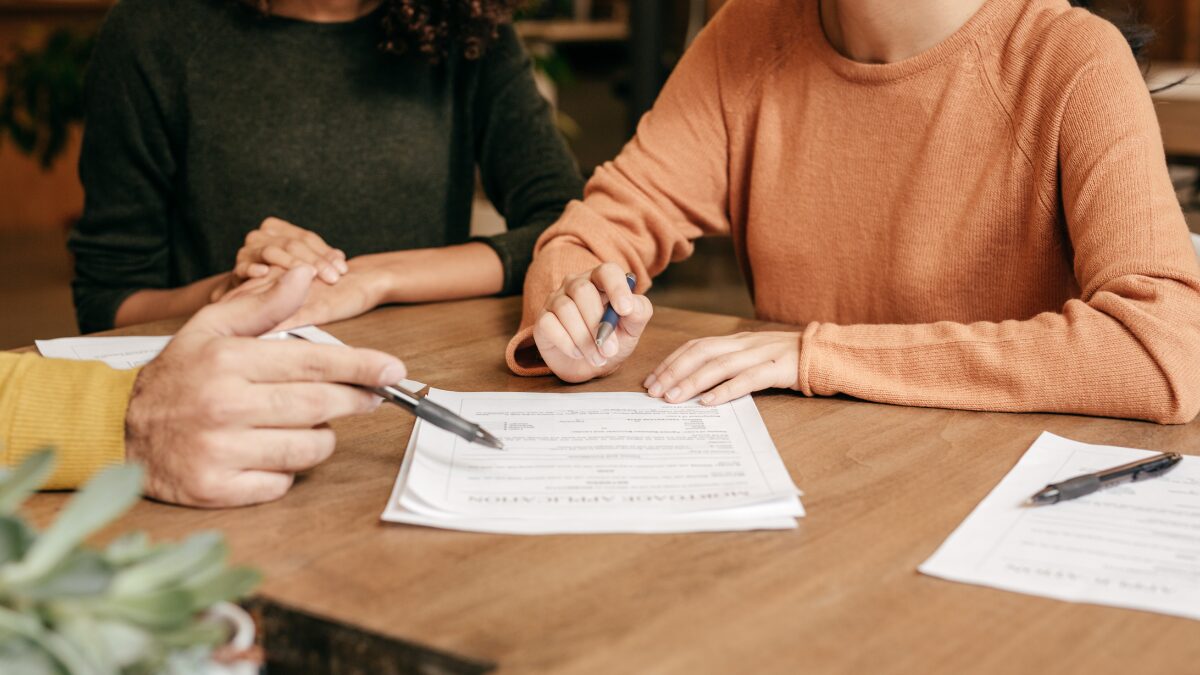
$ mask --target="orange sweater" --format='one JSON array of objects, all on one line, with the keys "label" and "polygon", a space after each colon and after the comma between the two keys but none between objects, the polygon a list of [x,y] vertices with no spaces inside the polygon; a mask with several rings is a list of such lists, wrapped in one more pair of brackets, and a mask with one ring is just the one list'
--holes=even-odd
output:
[{"label": "orange sweater", "polygon": [[532,321],[563,276],[612,260],[646,280],[692,252],[692,240],[703,235],[732,235],[761,318],[801,325],[798,388],[806,395],[844,394],[887,403],[1000,411],[1049,411],[1188,422],[1200,408],[1200,271],[1167,173],[1153,104],[1128,47],[1114,26],[1061,0],[991,0],[951,38],[918,56],[892,64],[861,64],[839,55],[822,34],[816,0],[733,0],[696,40],[620,157],[599,169],[585,193],[541,239],[527,278],[523,327],[508,347],[509,366],[520,375],[548,372],[529,350]]}]

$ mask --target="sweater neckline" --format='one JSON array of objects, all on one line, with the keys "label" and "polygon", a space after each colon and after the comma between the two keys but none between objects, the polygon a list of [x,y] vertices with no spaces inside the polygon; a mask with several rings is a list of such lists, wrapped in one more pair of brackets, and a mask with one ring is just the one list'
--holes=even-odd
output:
[{"label": "sweater neckline", "polygon": [[370,24],[378,24],[386,10],[387,3],[383,2],[369,13],[355,19],[344,21],[322,22],[272,14],[267,15],[264,20],[273,25],[297,30],[304,30],[325,33],[352,32]]},{"label": "sweater neckline", "polygon": [[966,47],[987,31],[989,24],[1008,10],[1018,8],[1024,0],[989,0],[969,19],[953,33],[941,42],[926,50],[903,60],[889,63],[866,63],[854,60],[843,55],[831,44],[824,30],[821,18],[821,0],[808,1],[806,37],[811,47],[821,60],[835,72],[847,80],[865,83],[886,83],[913,75],[936,65]]}]

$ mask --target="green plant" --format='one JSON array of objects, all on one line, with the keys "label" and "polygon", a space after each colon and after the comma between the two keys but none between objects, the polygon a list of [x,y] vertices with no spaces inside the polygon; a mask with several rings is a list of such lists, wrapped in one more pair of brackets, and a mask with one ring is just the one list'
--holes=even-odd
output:
[{"label": "green plant", "polygon": [[83,79],[94,46],[94,34],[80,34],[63,28],[50,34],[42,47],[34,50],[18,48],[0,62],[0,80],[4,84],[0,96],[0,142],[7,135],[19,150],[38,159],[44,167],[49,168],[65,147],[71,125],[82,121],[84,114]]},{"label": "green plant", "polygon": [[144,533],[135,532],[119,537],[100,551],[82,546],[84,539],[124,513],[140,498],[142,468],[131,465],[107,469],[76,494],[46,531],[39,533],[16,515],[17,509],[50,475],[54,461],[52,451],[41,451],[0,478],[0,659],[5,673],[95,675],[199,672],[210,661],[213,648],[228,641],[228,627],[203,613],[216,603],[244,596],[260,582],[259,574],[251,569],[226,567],[227,549],[221,533],[200,532],[177,544],[152,543]]}]

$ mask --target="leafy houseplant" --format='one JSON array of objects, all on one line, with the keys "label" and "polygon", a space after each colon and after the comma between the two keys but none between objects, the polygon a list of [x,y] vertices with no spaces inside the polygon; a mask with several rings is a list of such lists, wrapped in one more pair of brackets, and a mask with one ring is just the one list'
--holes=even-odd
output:
[{"label": "leafy houseplant", "polygon": [[50,34],[43,46],[35,50],[19,48],[0,59],[0,81],[4,85],[0,95],[0,142],[7,136],[19,150],[38,159],[44,168],[49,168],[65,148],[71,126],[82,121],[84,114],[83,79],[95,41],[94,33],[81,34],[63,28]]},{"label": "leafy houseplant", "polygon": [[36,675],[73,675],[208,674],[240,672],[214,662],[214,652],[229,641],[229,626],[212,608],[228,609],[227,601],[244,596],[260,582],[259,573],[247,568],[231,568],[226,565],[227,549],[221,533],[200,532],[177,544],[151,543],[143,532],[127,533],[99,551],[82,546],[83,540],[128,510],[139,499],[143,471],[136,465],[113,467],[100,474],[70,500],[51,527],[40,534],[15,514],[19,506],[49,478],[54,462],[52,451],[42,451],[28,458],[20,467],[0,476],[0,662],[3,672]]}]

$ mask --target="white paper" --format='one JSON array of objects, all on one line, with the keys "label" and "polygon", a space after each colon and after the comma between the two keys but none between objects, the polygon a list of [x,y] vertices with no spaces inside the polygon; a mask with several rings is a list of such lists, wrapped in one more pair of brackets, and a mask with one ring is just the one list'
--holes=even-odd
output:
[{"label": "white paper", "polygon": [[1002,481],[919,570],[923,573],[947,579],[1065,600],[1131,608],[1200,619],[1200,458],[1186,456],[1171,472],[1159,477],[1106,489],[1081,498],[1041,507],[1024,506],[1024,501],[1047,484],[1154,455],[1152,451],[1083,444],[1044,432]]},{"label": "white paper", "polygon": [[416,425],[383,520],[474,531],[532,534],[583,532],[676,532],[795,528],[795,517],[805,515],[794,487],[750,397],[710,409],[692,402],[673,406],[640,393],[570,394],[456,393],[432,390],[432,398],[504,439],[506,448],[500,451],[470,444],[423,421]]},{"label": "white paper", "polygon": [[[72,360],[93,361],[102,361],[114,369],[125,370],[143,366],[158,356],[171,340],[171,336],[120,336],[116,337],[78,337],[36,341],[36,345],[42,357]],[[314,326],[310,325],[260,336],[264,340],[304,339],[315,344],[346,346],[338,338]],[[414,392],[424,388],[425,384],[412,380],[403,380],[399,385]]]}]

